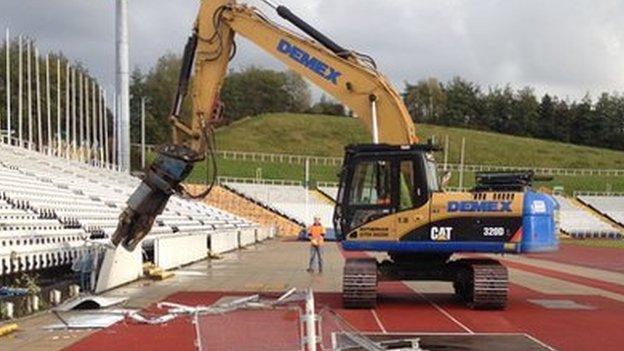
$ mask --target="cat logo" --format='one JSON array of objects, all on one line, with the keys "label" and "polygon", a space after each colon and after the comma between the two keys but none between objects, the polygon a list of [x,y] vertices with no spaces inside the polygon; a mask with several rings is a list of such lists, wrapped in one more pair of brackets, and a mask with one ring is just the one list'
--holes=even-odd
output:
[{"label": "cat logo", "polygon": [[450,241],[451,239],[451,233],[453,229],[452,227],[432,227],[431,230],[431,240],[438,241]]}]

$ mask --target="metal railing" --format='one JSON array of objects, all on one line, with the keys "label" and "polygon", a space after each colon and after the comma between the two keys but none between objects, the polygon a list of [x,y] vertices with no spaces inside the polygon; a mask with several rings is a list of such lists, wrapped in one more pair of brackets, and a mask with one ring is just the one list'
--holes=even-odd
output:
[{"label": "metal railing", "polygon": [[574,197],[583,196],[620,196],[624,197],[624,192],[620,192],[600,191],[574,191],[573,194]]},{"label": "metal railing", "polygon": [[[464,165],[463,168],[464,172],[478,172],[501,171],[518,171],[533,170],[538,175],[567,176],[624,176],[624,169],[597,169],[575,168],[554,168],[525,166],[512,166],[490,165]],[[462,167],[458,164],[448,164],[446,169],[453,171],[460,171]],[[444,164],[438,164],[438,169],[444,169]]]},{"label": "metal railing", "polygon": [[293,186],[303,186],[303,182],[294,180],[274,179],[270,179],[252,178],[236,177],[220,176],[216,179],[220,183],[236,183],[255,184],[270,185]]},{"label": "metal railing", "polygon": [[284,163],[289,164],[304,164],[307,160],[311,165],[334,166],[342,166],[342,158],[336,157],[311,156],[303,155],[278,154],[270,153],[241,152],[239,151],[222,151],[224,150],[216,152],[222,159],[233,160],[259,162]]}]

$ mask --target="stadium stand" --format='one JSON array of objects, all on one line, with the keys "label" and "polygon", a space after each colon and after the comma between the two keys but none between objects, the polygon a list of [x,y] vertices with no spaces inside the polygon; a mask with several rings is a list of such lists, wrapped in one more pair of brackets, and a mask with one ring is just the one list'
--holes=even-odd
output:
[{"label": "stadium stand", "polygon": [[315,194],[300,186],[262,184],[228,182],[224,185],[234,191],[262,204],[273,211],[293,220],[304,226],[309,226],[312,222],[314,216],[319,215],[328,232],[327,239],[333,239],[333,227],[332,223],[333,213],[333,206],[326,202],[316,197]]},{"label": "stadium stand", "polygon": [[562,231],[572,237],[579,238],[593,237],[604,238],[619,238],[621,234],[618,229],[594,215],[586,210],[575,204],[570,199],[555,194],[555,198],[560,206],[560,227]]},{"label": "stadium stand", "polygon": [[336,187],[318,187],[317,189],[328,197],[334,200],[334,202],[337,198],[338,192],[338,188]]},{"label": "stadium stand", "polygon": [[[219,185],[215,185],[211,192],[204,200],[208,205],[216,207],[250,220],[263,226],[275,228],[275,232],[283,236],[297,235],[302,229],[301,225],[285,217],[279,215],[268,209],[262,204],[255,202],[228,189]],[[194,185],[189,187],[192,193],[199,193],[207,188],[203,185]]]},{"label": "stadium stand", "polygon": [[587,205],[620,225],[624,226],[624,196],[586,196],[578,196],[579,201]]},{"label": "stadium stand", "polygon": [[[8,145],[0,145],[0,276],[62,266],[69,266],[88,249],[87,242],[104,242],[115,230],[120,212],[126,207],[125,202],[140,180],[123,173],[63,159]],[[234,249],[242,243],[246,245],[250,243],[248,236],[266,238],[265,229],[250,221],[197,201],[191,201],[173,196],[164,211],[157,219],[152,230],[143,243],[143,249],[149,248],[157,238],[172,238],[202,234],[205,246],[197,253],[206,257],[211,236],[229,241],[227,245],[215,244],[227,250]],[[163,257],[164,251],[160,255],[164,261],[180,264],[189,263],[179,259],[173,260]]]}]

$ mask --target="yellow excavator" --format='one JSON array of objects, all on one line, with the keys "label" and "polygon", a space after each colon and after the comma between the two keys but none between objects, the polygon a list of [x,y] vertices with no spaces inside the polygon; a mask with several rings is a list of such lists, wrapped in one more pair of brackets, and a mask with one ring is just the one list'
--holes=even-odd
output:
[{"label": "yellow excavator", "polygon": [[[469,192],[446,192],[440,186],[433,154],[438,149],[430,143],[418,143],[413,122],[400,96],[387,79],[377,71],[373,58],[339,45],[283,6],[264,0],[282,18],[300,30],[302,35],[271,21],[257,9],[231,0],[202,0],[193,32],[186,45],[178,88],[170,117],[173,130],[173,143],[160,147],[156,160],[149,166],[142,182],[130,198],[111,239],[115,246],[121,245],[132,251],[149,232],[157,215],[162,212],[170,196],[176,193],[189,197],[204,197],[210,189],[201,194],[189,194],[181,183],[186,179],[196,162],[214,158],[213,127],[223,109],[218,98],[229,63],[235,52],[235,34],[244,37],[347,106],[372,134],[372,144],[352,145],[346,147],[334,217],[334,225],[344,251],[386,252],[388,258],[379,263],[374,257],[346,259],[343,278],[343,302],[346,307],[367,308],[375,306],[379,280],[436,280],[452,282],[456,293],[472,307],[482,309],[501,309],[507,305],[508,275],[505,267],[493,258],[466,256],[456,259],[453,254],[470,253],[493,254],[554,251],[558,248],[556,218],[557,204],[550,196],[532,191],[532,172],[478,174],[475,188]],[[192,120],[186,123],[179,117],[183,101],[191,86]]]}]

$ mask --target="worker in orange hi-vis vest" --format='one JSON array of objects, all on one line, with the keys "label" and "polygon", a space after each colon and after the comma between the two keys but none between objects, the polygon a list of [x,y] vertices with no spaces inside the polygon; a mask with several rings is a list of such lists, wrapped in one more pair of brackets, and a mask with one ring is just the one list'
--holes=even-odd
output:
[{"label": "worker in orange hi-vis vest", "polygon": [[319,273],[322,273],[322,267],[323,263],[322,256],[322,246],[324,242],[325,230],[320,221],[320,217],[315,215],[313,224],[308,230],[308,237],[311,243],[310,252],[310,257],[309,266],[307,271],[311,273],[314,271],[313,266],[315,260],[318,260],[318,267]]}]

